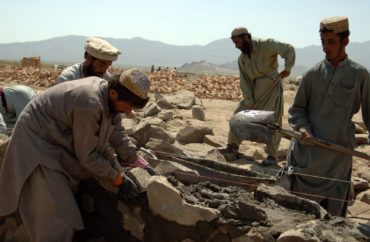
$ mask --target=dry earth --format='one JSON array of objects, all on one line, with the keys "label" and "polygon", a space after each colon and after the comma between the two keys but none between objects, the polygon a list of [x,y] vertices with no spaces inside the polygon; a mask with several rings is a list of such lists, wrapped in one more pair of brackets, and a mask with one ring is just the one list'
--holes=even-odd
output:
[{"label": "dry earth", "polygon": [[[241,94],[238,85],[238,77],[214,76],[205,76],[191,81],[182,78],[174,71],[165,69],[149,75],[152,81],[151,94],[151,101],[155,101],[154,93],[161,93],[170,96],[175,92],[184,88],[195,93],[199,103],[202,104],[205,112],[205,121],[209,126],[213,128],[213,134],[217,139],[219,145],[225,145],[229,128],[228,122],[232,116],[234,109]],[[20,84],[30,86],[40,93],[47,88],[55,84],[57,77],[62,70],[56,69],[47,69],[23,68],[18,66],[0,65],[0,87]],[[263,150],[264,145],[248,141],[244,141],[240,148],[240,152],[249,157],[254,157],[254,161],[244,162],[228,162],[229,165],[262,173],[271,174],[275,174],[285,162],[286,151],[289,145],[289,140],[282,139],[279,155],[280,160],[279,165],[265,168],[258,166],[266,155]],[[355,157],[353,165],[353,176],[361,180],[361,188],[355,186],[355,191],[354,196],[358,197],[360,193],[367,193],[367,199],[369,192],[370,170],[367,162]],[[185,124],[193,119],[192,109],[174,109],[175,117],[166,123],[166,129],[173,138],[183,128]],[[360,200],[356,200],[350,206],[348,216],[358,223],[369,225],[370,215],[370,201]],[[203,143],[192,143],[184,144],[176,141],[174,145],[189,154],[194,158],[209,158],[208,152],[216,147]],[[297,87],[296,83],[292,82],[284,82],[284,105],[283,128],[290,129],[287,120],[287,111],[293,100]],[[271,230],[267,231],[265,227],[265,231],[260,232],[272,235],[264,238],[276,239],[276,229],[283,231],[280,222],[275,224]],[[370,154],[370,148],[366,145],[360,145],[355,149]],[[359,125],[359,129],[363,126],[362,119],[360,114],[356,114],[354,119]],[[279,221],[284,221],[284,214],[281,211],[274,214],[282,217]],[[266,206],[269,207],[268,213],[273,213],[275,204]],[[141,110],[135,110],[138,117],[143,114]],[[302,213],[292,216],[304,216]],[[112,68],[112,72],[118,70]]]}]

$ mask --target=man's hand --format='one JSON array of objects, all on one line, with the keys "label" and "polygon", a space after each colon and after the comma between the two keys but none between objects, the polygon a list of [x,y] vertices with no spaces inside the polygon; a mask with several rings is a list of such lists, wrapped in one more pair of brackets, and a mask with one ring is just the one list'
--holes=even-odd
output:
[{"label": "man's hand", "polygon": [[289,76],[290,75],[290,71],[283,71],[278,75],[282,78],[284,78]]},{"label": "man's hand", "polygon": [[139,155],[137,159],[134,163],[134,166],[140,167],[144,169],[151,175],[160,175],[144,158],[140,156]]},{"label": "man's hand", "polygon": [[300,128],[302,129],[299,129],[300,134],[301,132],[301,137],[299,138],[299,142],[304,145],[308,145],[313,146],[315,144],[315,140],[311,133],[306,130],[305,128]]},{"label": "man's hand", "polygon": [[120,175],[122,176],[122,182],[119,186],[118,198],[126,203],[132,203],[136,202],[136,198],[139,190],[136,184],[127,176],[122,172]]},{"label": "man's hand", "polygon": [[149,164],[144,168],[152,177],[153,175],[158,176],[160,175],[158,171],[157,171]]}]

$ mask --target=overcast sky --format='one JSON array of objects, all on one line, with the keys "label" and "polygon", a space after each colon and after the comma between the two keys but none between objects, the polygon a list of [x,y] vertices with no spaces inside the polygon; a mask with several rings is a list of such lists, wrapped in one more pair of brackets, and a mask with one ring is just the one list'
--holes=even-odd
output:
[{"label": "overcast sky", "polygon": [[348,16],[351,30],[350,41],[355,42],[362,42],[370,40],[370,0],[238,0],[108,0],[65,0],[61,1],[47,0],[0,0],[0,43],[5,43],[35,41],[69,35],[93,36],[119,38],[127,38],[140,37],[150,40],[160,41],[168,44],[181,45],[205,45],[215,40],[229,37],[232,29],[237,26],[246,26],[253,36],[271,38],[290,43],[296,47],[305,47],[311,45],[320,45],[320,40],[318,32],[319,23],[322,18],[334,16]]}]

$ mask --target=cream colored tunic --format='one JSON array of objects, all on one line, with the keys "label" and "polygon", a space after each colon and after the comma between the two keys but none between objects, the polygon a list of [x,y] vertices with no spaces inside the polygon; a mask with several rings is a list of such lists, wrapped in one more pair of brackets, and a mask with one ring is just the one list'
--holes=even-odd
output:
[{"label": "cream colored tunic", "polygon": [[[354,124],[351,120],[354,114],[358,112],[361,106],[363,120],[369,131],[370,125],[370,79],[368,71],[361,65],[346,58],[336,68],[325,59],[317,64],[304,75],[292,105],[289,110],[289,123],[296,131],[303,127],[312,132],[313,136],[350,148],[355,148]],[[316,146],[303,146],[294,138],[291,143],[287,160],[294,168],[294,172],[323,177],[344,180],[338,181],[308,176],[294,175],[292,185],[294,190],[299,192],[329,197],[336,199],[348,200],[351,179],[352,157],[341,153]],[[345,215],[347,203],[329,199],[328,211],[335,215]],[[325,198],[316,198],[310,195],[309,198],[320,202]]]},{"label": "cream colored tunic", "polygon": [[[243,97],[235,111],[235,113],[246,109],[252,104],[256,103],[271,85],[278,76],[278,60],[277,58],[279,54],[285,61],[285,71],[290,71],[294,65],[295,61],[295,53],[294,48],[290,44],[284,43],[271,39],[252,39],[253,50],[250,57],[246,54],[241,53],[238,60],[240,79],[240,87],[242,91]],[[269,96],[265,100],[257,109],[262,110],[276,111],[276,121],[280,126],[283,113],[283,91],[281,85],[277,85],[271,92]],[[275,156],[280,142],[280,136],[276,135],[271,142],[272,143],[266,145],[266,152],[270,155]],[[233,143],[240,145],[241,141],[237,136],[230,131],[228,144]]]},{"label": "cream colored tunic", "polygon": [[67,178],[68,183],[62,183],[57,180],[52,185],[49,181],[49,187],[53,187],[52,191],[58,191],[52,195],[51,203],[53,203],[65,223],[75,228],[81,228],[83,222],[78,220],[78,216],[71,213],[77,205],[67,199],[74,195],[62,193],[70,190],[70,186],[77,184],[80,179],[96,176],[114,180],[119,172],[102,156],[108,141],[120,158],[132,164],[137,158],[135,148],[126,133],[121,123],[121,115],[110,111],[108,101],[108,82],[98,77],[83,78],[77,82],[66,82],[47,89],[39,96],[31,100],[19,117],[3,161],[0,173],[0,217],[15,212],[18,206],[19,196],[26,181],[37,167],[42,167],[59,172]]}]

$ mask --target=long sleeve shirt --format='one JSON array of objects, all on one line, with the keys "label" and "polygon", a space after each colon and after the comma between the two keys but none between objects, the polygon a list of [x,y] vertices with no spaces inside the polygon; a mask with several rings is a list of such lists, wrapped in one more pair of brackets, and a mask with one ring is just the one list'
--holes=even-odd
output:
[{"label": "long sleeve shirt", "polygon": [[278,54],[284,59],[285,63],[284,71],[290,71],[294,65],[295,61],[295,51],[293,46],[287,43],[280,42],[273,39],[252,39],[252,44],[253,48],[250,58],[247,54],[241,53],[238,60],[240,76],[240,85],[244,99],[248,100],[252,103],[255,103],[262,94],[269,86],[266,84],[257,83],[259,79],[268,78],[271,80],[277,77],[278,59]]},{"label": "long sleeve shirt", "polygon": [[[58,78],[58,83],[60,83],[68,81],[80,79],[85,77],[83,70],[83,64],[84,62],[80,63],[78,63],[68,67],[62,71],[62,72]],[[103,79],[104,79],[108,80],[111,76],[112,75],[108,72],[107,72],[103,75]]]},{"label": "long sleeve shirt", "polygon": [[[363,119],[368,131],[370,127],[370,77],[368,71],[361,65],[346,58],[336,67],[325,59],[317,64],[305,73],[299,87],[292,105],[289,110],[289,116],[288,121],[292,128],[296,129],[305,128],[311,132],[313,136],[319,138],[350,148],[355,147],[355,127],[351,119],[361,108]],[[297,174],[306,174],[314,176],[304,176],[296,175],[295,189],[299,191],[342,199],[347,199],[347,195],[349,190],[349,183],[329,179],[334,179],[350,181],[351,177],[352,161],[352,156],[317,146],[306,146],[299,143],[296,139],[292,139],[292,143],[289,149],[287,160]]]}]

